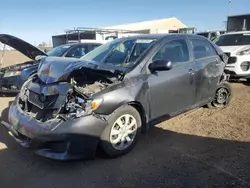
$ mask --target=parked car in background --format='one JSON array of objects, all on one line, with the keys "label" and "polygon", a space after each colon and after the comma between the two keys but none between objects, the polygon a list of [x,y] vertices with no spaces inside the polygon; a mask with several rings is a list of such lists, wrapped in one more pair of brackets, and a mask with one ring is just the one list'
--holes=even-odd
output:
[{"label": "parked car in background", "polygon": [[83,56],[97,47],[103,44],[99,42],[95,42],[91,41],[93,42],[87,42],[75,43],[71,43],[58,46],[54,48],[46,53],[48,56],[61,57],[79,58]]},{"label": "parked car in background", "polygon": [[232,32],[222,35],[215,41],[214,42],[228,55],[229,59],[227,66],[226,64],[225,72],[230,75],[231,78],[235,79],[246,78],[249,83],[250,81],[250,31],[240,31],[238,32]]},{"label": "parked car in background", "polygon": [[169,34],[167,35],[141,35],[116,39],[97,48],[78,60],[67,58],[49,57],[41,58],[37,74],[24,83],[20,92],[10,107],[8,118],[10,123],[3,123],[17,141],[22,145],[30,148],[37,154],[49,158],[63,160],[94,157],[95,152],[99,144],[108,156],[115,157],[122,155],[130,151],[135,145],[141,130],[147,131],[149,126],[194,108],[206,105],[212,108],[219,107],[224,107],[229,104],[231,96],[231,88],[225,77],[224,70],[227,58],[221,50],[213,43],[203,37],[183,34]]},{"label": "parked car in background", "polygon": [[69,57],[74,58],[79,58],[95,48],[101,45],[101,43],[93,42],[89,43],[87,42],[83,43],[79,43],[67,44],[56,47],[49,51],[50,52],[45,53],[39,49],[28,43],[16,37],[10,35],[4,34],[0,34],[0,42],[9,46],[17,50],[32,60],[26,62],[5,67],[0,69],[0,93],[18,93],[22,85],[28,78],[28,77],[37,72],[39,62],[34,60],[38,55],[43,56]]}]

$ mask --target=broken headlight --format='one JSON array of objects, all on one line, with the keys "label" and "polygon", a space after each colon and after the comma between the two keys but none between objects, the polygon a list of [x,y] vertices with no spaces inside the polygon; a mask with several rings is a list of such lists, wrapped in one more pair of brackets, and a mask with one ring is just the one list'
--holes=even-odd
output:
[{"label": "broken headlight", "polygon": [[66,111],[67,111],[67,115],[65,115],[69,118],[78,118],[83,116],[88,115],[90,114],[100,106],[103,100],[104,99],[100,98],[92,100],[86,100],[80,97],[77,97],[73,99],[68,101],[65,107]]},{"label": "broken headlight", "polygon": [[67,117],[71,118],[74,117],[80,117],[86,114],[86,101],[82,98],[78,97],[74,97],[76,98],[69,99],[67,103],[66,104],[65,108],[67,112]]}]

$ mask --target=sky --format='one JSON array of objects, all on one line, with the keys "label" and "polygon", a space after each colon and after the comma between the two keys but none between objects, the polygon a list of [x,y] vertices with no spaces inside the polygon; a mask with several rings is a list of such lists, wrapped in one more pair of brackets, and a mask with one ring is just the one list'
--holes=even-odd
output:
[{"label": "sky", "polygon": [[196,27],[198,31],[224,29],[226,18],[228,14],[239,14],[250,13],[250,0],[233,0],[229,9],[229,0],[97,0],[12,0],[2,0],[0,3],[0,33],[6,33],[14,35],[23,39],[33,44],[37,45],[42,42],[51,42],[51,35],[59,34],[63,34],[65,29],[73,29],[73,27],[102,27],[128,23],[142,21],[172,17],[176,17],[186,25]]}]

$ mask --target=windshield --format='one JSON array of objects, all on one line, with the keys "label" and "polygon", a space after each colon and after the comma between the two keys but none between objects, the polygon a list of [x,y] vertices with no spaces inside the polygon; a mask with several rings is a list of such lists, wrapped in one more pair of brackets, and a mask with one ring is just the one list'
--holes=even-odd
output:
[{"label": "windshield", "polygon": [[59,57],[63,55],[67,50],[68,49],[70,48],[70,45],[61,45],[63,46],[59,46],[54,48],[48,52],[47,53],[48,56],[54,56]]},{"label": "windshield", "polygon": [[216,39],[215,43],[219,46],[233,46],[246,45],[250,45],[250,33],[248,34],[237,34],[223,35],[221,36],[217,39]]},{"label": "windshield", "polygon": [[92,51],[81,58],[82,60],[100,62],[110,64],[117,66],[129,67],[133,65],[134,63],[138,58],[155,40],[156,39],[130,39],[126,40],[122,39],[116,39],[101,46]]}]

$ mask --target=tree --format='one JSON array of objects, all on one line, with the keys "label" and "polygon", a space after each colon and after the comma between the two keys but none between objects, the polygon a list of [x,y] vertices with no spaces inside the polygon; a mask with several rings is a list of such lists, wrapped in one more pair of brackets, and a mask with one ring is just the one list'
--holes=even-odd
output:
[{"label": "tree", "polygon": [[37,46],[42,48],[48,46],[46,42],[43,42],[39,44],[39,45]]}]

